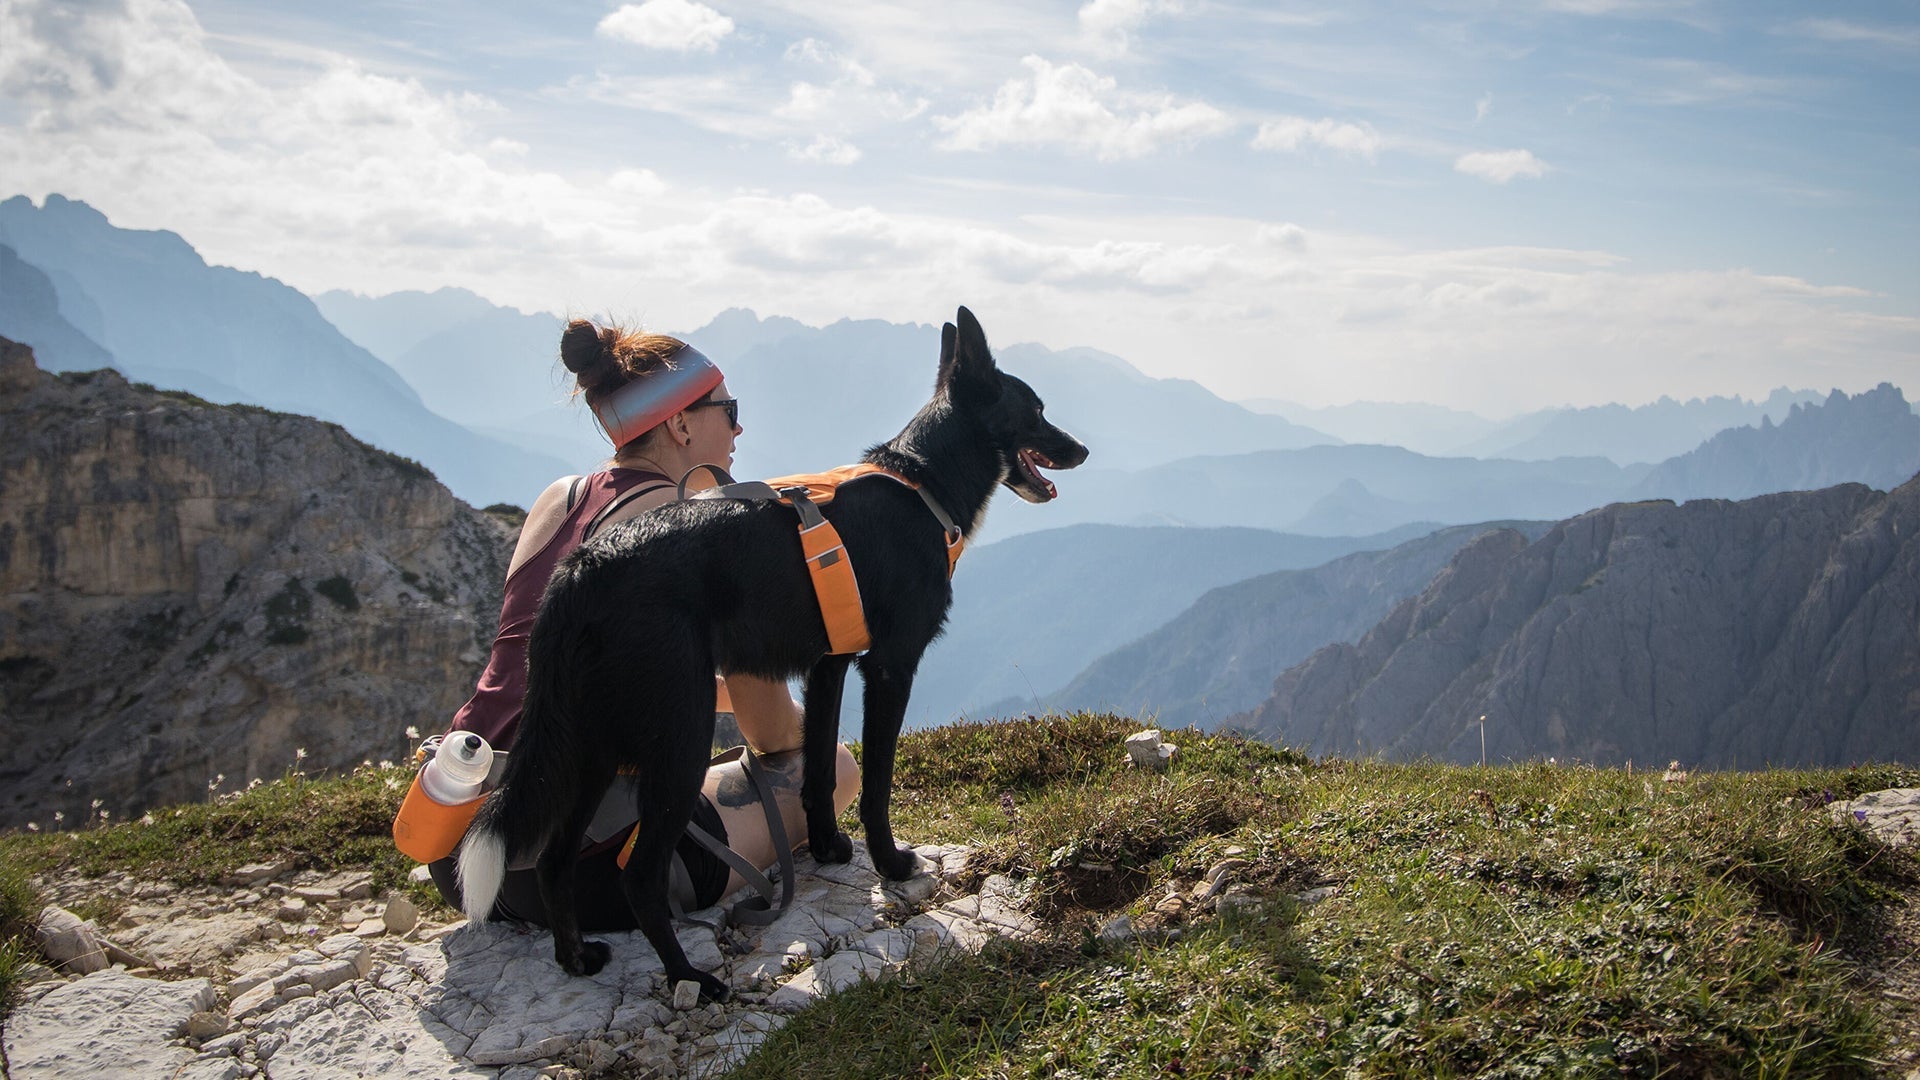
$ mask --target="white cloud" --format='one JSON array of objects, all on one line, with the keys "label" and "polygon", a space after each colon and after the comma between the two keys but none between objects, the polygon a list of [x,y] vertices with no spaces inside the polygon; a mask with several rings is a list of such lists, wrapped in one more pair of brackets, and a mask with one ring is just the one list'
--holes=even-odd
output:
[{"label": "white cloud", "polygon": [[823,134],[817,136],[805,146],[789,145],[789,155],[796,159],[835,165],[850,165],[858,161],[862,155],[858,147],[833,136]]},{"label": "white cloud", "polygon": [[1250,145],[1256,149],[1296,152],[1311,144],[1373,160],[1382,144],[1380,136],[1368,125],[1341,122],[1328,118],[1312,121],[1296,116],[1284,116],[1261,124]]},{"label": "white cloud", "polygon": [[630,42],[651,48],[673,51],[716,51],[719,42],[734,31],[735,24],[731,18],[696,0],[645,0],[638,4],[626,4],[603,18],[596,27],[596,33],[601,36]]},{"label": "white cloud", "polygon": [[1497,184],[1505,184],[1516,178],[1538,179],[1548,171],[1549,166],[1524,148],[1515,150],[1475,152],[1464,154],[1455,161],[1454,168],[1459,172],[1484,179]]},{"label": "white cloud", "polygon": [[1493,102],[1493,96],[1492,92],[1488,92],[1476,101],[1474,122],[1477,124],[1483,122],[1490,112]]},{"label": "white cloud", "polygon": [[1168,146],[1181,146],[1226,132],[1234,122],[1222,111],[1198,100],[1181,101],[1168,94],[1147,94],[1121,91],[1114,80],[1076,64],[1055,64],[1031,54],[1021,61],[1028,74],[1010,79],[999,88],[991,104],[950,117],[935,117],[934,123],[948,134],[942,145],[952,150],[982,150],[1003,145],[1054,145],[1091,153],[1101,160],[1144,157]]},{"label": "white cloud", "polygon": [[1134,34],[1151,15],[1178,13],[1182,9],[1177,0],[1090,0],[1078,9],[1077,16],[1083,40],[1088,47],[1108,57],[1122,55],[1129,51]]},{"label": "white cloud", "polygon": [[882,85],[872,71],[857,61],[844,56],[818,40],[809,38],[789,46],[784,55],[785,62],[807,69],[810,77],[790,84],[787,100],[773,110],[776,116],[817,124],[830,123],[843,133],[879,124],[896,123],[916,118],[930,106],[928,100]]},{"label": "white cloud", "polygon": [[[747,173],[702,190],[674,154],[616,154],[620,166],[646,160],[653,169],[561,165],[503,142],[533,127],[489,98],[436,90],[319,52],[279,69],[270,85],[234,71],[178,0],[128,0],[120,13],[75,9],[61,0],[4,0],[0,6],[0,150],[10,188],[36,197],[53,190],[94,203],[122,227],[175,229],[211,261],[276,275],[307,291],[348,287],[367,294],[456,284],[525,309],[631,312],[651,325],[691,329],[724,307],[747,306],[820,324],[844,317],[938,322],[964,301],[983,317],[995,341],[1104,347],[1154,374],[1193,378],[1226,395],[1346,401],[1386,384],[1400,397],[1500,412],[1550,404],[1765,391],[1780,384],[1862,388],[1915,371],[1920,322],[1843,283],[1744,271],[1642,272],[1615,253],[1543,248],[1424,249],[1335,231],[1317,207],[1294,208],[1312,228],[1221,211],[1142,212],[1141,205],[1167,207],[1063,178],[1067,191],[922,199],[914,212],[907,196],[825,196],[833,171],[786,164],[782,178]],[[1082,126],[1033,123],[1029,136],[1096,152],[1168,145],[1168,139],[1128,137],[1126,126],[1178,101],[1129,95],[1091,73]],[[758,100],[757,136],[827,162],[864,140],[829,126],[832,111],[776,118],[786,82],[753,96],[729,83],[693,88],[737,93],[742,125]],[[850,66],[803,73],[818,88],[862,82]],[[1022,105],[1037,108],[1039,69]]]},{"label": "white cloud", "polygon": [[1819,40],[1847,43],[1868,43],[1905,50],[1920,49],[1920,26],[1882,26],[1858,23],[1840,19],[1805,19],[1796,24],[1791,31]]}]

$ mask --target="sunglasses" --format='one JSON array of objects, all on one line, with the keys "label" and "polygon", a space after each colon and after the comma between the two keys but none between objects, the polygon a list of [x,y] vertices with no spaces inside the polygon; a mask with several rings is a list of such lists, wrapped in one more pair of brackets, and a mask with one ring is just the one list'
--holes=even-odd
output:
[{"label": "sunglasses", "polygon": [[734,398],[724,399],[704,399],[693,403],[686,408],[693,409],[710,406],[720,407],[724,409],[725,415],[730,426],[738,426],[738,417],[739,411],[738,400]]}]

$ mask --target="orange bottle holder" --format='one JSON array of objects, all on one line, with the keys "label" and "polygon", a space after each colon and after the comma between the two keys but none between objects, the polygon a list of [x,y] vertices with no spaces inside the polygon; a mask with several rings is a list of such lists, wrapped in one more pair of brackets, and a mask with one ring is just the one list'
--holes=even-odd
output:
[{"label": "orange bottle holder", "polygon": [[396,846],[402,853],[421,863],[432,863],[452,854],[466,833],[484,801],[484,796],[454,805],[441,804],[429,796],[422,787],[420,777],[418,773],[393,823],[393,835]]}]

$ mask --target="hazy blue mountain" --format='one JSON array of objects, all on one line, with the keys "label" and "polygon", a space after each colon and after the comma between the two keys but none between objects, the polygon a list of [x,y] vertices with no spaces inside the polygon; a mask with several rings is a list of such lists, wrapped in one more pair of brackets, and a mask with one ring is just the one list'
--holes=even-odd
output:
[{"label": "hazy blue mountain", "polygon": [[1775,390],[1763,401],[1718,396],[1681,402],[1668,397],[1635,408],[1619,404],[1546,410],[1521,416],[1476,439],[1459,444],[1450,452],[1466,456],[1542,460],[1565,456],[1601,456],[1622,464],[1659,462],[1692,450],[1722,430],[1757,425],[1766,417],[1778,422],[1797,404],[1819,402],[1820,395],[1810,390],[1793,391],[1783,387]]},{"label": "hazy blue mountain", "polygon": [[1085,520],[1129,525],[1146,521],[1202,526],[1236,525],[1321,535],[1341,533],[1356,525],[1376,529],[1418,522],[1447,525],[1506,519],[1557,519],[1621,498],[1651,467],[1622,467],[1600,458],[1569,458],[1543,462],[1427,457],[1402,448],[1373,445],[1342,445],[1187,459],[1132,472],[1089,466],[1058,475],[1060,498],[1039,507],[1008,499],[996,506],[991,519],[998,537]]},{"label": "hazy blue mountain", "polygon": [[[1102,709],[1126,715],[1155,716],[1164,727],[1218,727],[1228,716],[1251,709],[1266,699],[1279,675],[1326,644],[1356,641],[1400,601],[1421,591],[1464,544],[1489,529],[1514,528],[1533,538],[1545,533],[1552,523],[1494,522],[1443,529],[1385,550],[1362,550],[1311,568],[1281,570],[1214,588],[1171,621],[1096,660],[1063,688],[1046,695],[1047,705],[1059,710]],[[1016,700],[987,711],[998,714],[1022,707]]]},{"label": "hazy blue mountain", "polygon": [[1762,401],[1720,396],[1679,401],[1667,397],[1639,407],[1616,404],[1535,410],[1499,422],[1471,413],[1431,405],[1367,402],[1316,409],[1272,398],[1241,402],[1249,408],[1272,413],[1351,442],[1399,446],[1427,455],[1541,461],[1561,457],[1603,457],[1622,465],[1658,462],[1689,451],[1722,430],[1759,424],[1765,416],[1779,422],[1793,405],[1821,401],[1815,391],[1778,388]]},{"label": "hazy blue mountain", "polygon": [[12,248],[0,244],[0,336],[32,346],[43,371],[89,371],[114,366],[112,355],[62,315],[56,290],[45,273],[20,259]]},{"label": "hazy blue mountain", "polygon": [[[1392,547],[1425,528],[1359,538],[1302,537],[1251,529],[1132,528],[1088,525],[1034,533],[970,548],[955,572],[955,599],[946,632],[929,650],[918,672],[909,717],[911,727],[931,726],[961,715],[979,716],[981,707],[1015,696],[1022,708],[1033,708],[1035,696],[1063,685],[1095,658],[1161,625],[1211,588],[1274,570],[1317,565],[1354,551]],[[857,723],[858,693],[850,689],[847,699],[849,722]]]},{"label": "hazy blue mountain", "polygon": [[[491,314],[513,311],[496,305],[467,289],[444,287],[430,293],[410,290],[374,297],[337,289],[311,297],[323,316],[351,340],[391,365],[393,361],[429,338],[462,323]],[[558,329],[546,346],[547,351],[557,353]],[[490,368],[492,357],[479,361]]]},{"label": "hazy blue mountain", "polygon": [[61,314],[112,354],[122,372],[160,387],[184,389],[216,402],[241,401],[337,422],[361,439],[423,463],[461,497],[479,505],[502,500],[523,503],[562,470],[562,462],[480,436],[430,411],[399,374],[337,332],[306,296],[273,279],[224,267],[210,267],[178,234],[115,229],[101,213],[82,203],[51,194],[39,209],[23,196],[0,202],[0,240],[47,274],[57,292]]},{"label": "hazy blue mountain", "polygon": [[1278,399],[1258,398],[1239,402],[1253,411],[1273,414],[1350,443],[1398,446],[1431,456],[1447,455],[1503,426],[1500,422],[1469,412],[1429,404],[1413,403],[1359,402],[1329,407],[1310,407]]},{"label": "hazy blue mountain", "polygon": [[572,377],[558,361],[558,344],[564,321],[548,312],[524,313],[516,309],[497,306],[466,290],[445,288],[432,293],[397,293],[375,300],[336,291],[314,298],[322,313],[349,338],[395,369],[434,411],[469,426],[498,426],[503,417],[534,414],[566,405]]},{"label": "hazy blue mountain", "polygon": [[1461,524],[1500,519],[1554,520],[1623,499],[1715,497],[1738,498],[1771,491],[1805,489],[1852,481],[1888,490],[1920,468],[1920,422],[1897,388],[1884,384],[1877,390],[1851,397],[1838,391],[1822,402],[1791,405],[1785,421],[1727,430],[1697,449],[1661,464],[1620,466],[1598,457],[1530,461],[1423,456],[1398,447],[1345,445],[1216,457],[1197,457],[1131,472],[1092,465],[1059,476],[1060,499],[1042,507],[1007,501],[993,511],[996,537],[1086,521],[1255,527],[1316,535],[1363,534],[1414,522]]},{"label": "hazy blue mountain", "polygon": [[[742,429],[734,470],[742,479],[818,469],[855,460],[870,446],[895,434],[930,396],[940,347],[937,325],[846,319],[818,329],[784,317],[762,318],[745,309],[729,309],[701,328],[676,334],[706,352],[727,372],[729,389],[743,400]],[[400,372],[431,407],[472,427],[525,447],[544,447],[583,468],[605,457],[609,449],[582,407],[564,405],[570,381],[556,361],[561,319],[497,307],[462,289],[369,298],[343,293],[324,294],[317,303],[340,330]],[[1053,351],[1039,345],[1003,344],[997,355],[1049,402],[1050,414],[1095,448],[1096,459],[1117,468],[1145,467],[1197,452],[1230,453],[1332,442],[1327,436],[1222,400],[1191,381],[1147,377],[1117,357],[1082,347]]]},{"label": "hazy blue mountain", "polygon": [[[870,446],[895,434],[932,394],[940,335],[936,325],[903,325],[874,320],[844,320],[815,330],[785,319],[751,320],[751,313],[730,310],[707,326],[683,335],[725,367],[730,388],[744,400],[736,473],[744,477],[808,470],[853,461]],[[1275,417],[1258,415],[1217,397],[1191,381],[1148,377],[1114,356],[1082,347],[1057,351],[1033,344],[1000,344],[995,352],[1007,370],[1026,380],[1047,403],[1048,416],[1090,445],[1095,460],[1114,468],[1139,468],[1198,452],[1234,453],[1259,448],[1304,446],[1331,440]]]},{"label": "hazy blue mountain", "polygon": [[1768,417],[1757,427],[1740,427],[1723,431],[1697,449],[1663,463],[1638,484],[1633,495],[1640,498],[1746,498],[1775,491],[1820,489],[1848,481],[1890,491],[1920,470],[1920,422],[1898,388],[1884,382],[1875,389],[1855,396],[1835,390],[1822,402],[1794,405],[1777,425]]}]

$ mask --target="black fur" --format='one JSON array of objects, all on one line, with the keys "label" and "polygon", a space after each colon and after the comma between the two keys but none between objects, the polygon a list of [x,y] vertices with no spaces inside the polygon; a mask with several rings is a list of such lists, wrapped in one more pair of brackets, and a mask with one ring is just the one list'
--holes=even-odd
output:
[{"label": "black fur", "polygon": [[[858,581],[873,644],[860,657],[832,656],[801,552],[794,510],[779,503],[702,499],[663,506],[612,529],[561,562],[548,586],[531,637],[525,710],[501,788],[487,800],[461,852],[467,906],[492,900],[486,885],[470,886],[466,860],[495,854],[513,862],[538,854],[538,877],[561,965],[574,975],[597,972],[609,955],[604,943],[583,941],[575,917],[571,868],[585,828],[617,768],[642,769],[640,834],[621,885],[670,980],[697,979],[710,999],[725,999],[726,984],[690,966],[672,930],[667,899],[669,858],[695,807],[713,731],[714,670],[780,679],[806,672],[804,801],[812,850],[823,863],[847,861],[852,842],[834,826],[832,798],[840,700],[849,662],[858,663],[865,683],[861,816],[874,864],[891,880],[912,876],[915,856],[895,846],[888,812],[897,738],[918,663],[944,623],[952,597],[942,528],[917,494],[903,485],[877,478],[850,483],[823,510],[840,532]],[[1033,502],[1053,498],[1052,486],[1022,464],[1023,452],[1043,467],[1072,468],[1086,460],[1086,447],[1044,419],[1041,401],[1024,382],[997,369],[978,322],[964,306],[945,328],[935,395],[898,436],[863,457],[921,483],[966,532],[976,527],[997,484]]]}]

